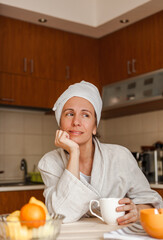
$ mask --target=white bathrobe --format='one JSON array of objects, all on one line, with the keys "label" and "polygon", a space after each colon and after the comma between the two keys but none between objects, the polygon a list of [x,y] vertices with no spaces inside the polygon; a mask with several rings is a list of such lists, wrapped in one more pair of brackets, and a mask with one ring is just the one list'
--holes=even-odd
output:
[{"label": "white bathrobe", "polygon": [[96,139],[94,139],[95,147],[95,151],[90,184],[84,179],[78,179],[66,169],[69,156],[64,150],[60,148],[45,154],[39,163],[38,167],[40,171],[46,187],[44,191],[45,201],[49,213],[57,213],[65,215],[64,223],[76,221],[89,211],[89,204],[90,200],[95,199],[111,197],[120,197],[118,198],[129,197],[136,204],[152,204],[153,206],[158,208],[163,207],[162,199],[158,193],[150,189],[150,186],[144,175],[138,166],[136,161],[128,149],[118,145],[106,144],[101,143]]}]

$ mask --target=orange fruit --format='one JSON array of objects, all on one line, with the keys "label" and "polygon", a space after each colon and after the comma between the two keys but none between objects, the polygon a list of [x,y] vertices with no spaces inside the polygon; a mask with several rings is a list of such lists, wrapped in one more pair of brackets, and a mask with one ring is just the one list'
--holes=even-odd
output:
[{"label": "orange fruit", "polygon": [[27,203],[21,208],[20,212],[20,216],[21,224],[31,228],[38,228],[40,226],[45,224],[46,216],[45,210],[40,206],[36,204],[32,203]]}]

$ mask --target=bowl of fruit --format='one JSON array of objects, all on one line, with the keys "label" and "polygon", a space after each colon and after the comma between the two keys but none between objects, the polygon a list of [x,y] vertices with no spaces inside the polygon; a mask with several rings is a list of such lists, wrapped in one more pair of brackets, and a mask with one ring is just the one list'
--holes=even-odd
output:
[{"label": "bowl of fruit", "polygon": [[20,210],[15,211],[10,214],[4,214],[0,215],[0,239],[15,240],[31,240],[35,239],[54,240],[56,239],[60,232],[60,229],[64,216],[59,214],[53,215],[49,215],[49,214],[45,205],[42,201],[38,200],[34,197],[31,197],[28,203],[23,206]]}]

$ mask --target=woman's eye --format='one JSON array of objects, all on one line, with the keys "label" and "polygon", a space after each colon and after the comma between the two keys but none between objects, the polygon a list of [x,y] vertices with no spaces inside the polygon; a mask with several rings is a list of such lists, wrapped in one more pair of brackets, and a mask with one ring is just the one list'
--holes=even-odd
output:
[{"label": "woman's eye", "polygon": [[67,113],[66,116],[73,116],[73,113]]},{"label": "woman's eye", "polygon": [[87,114],[83,114],[84,117],[89,117],[89,115]]}]

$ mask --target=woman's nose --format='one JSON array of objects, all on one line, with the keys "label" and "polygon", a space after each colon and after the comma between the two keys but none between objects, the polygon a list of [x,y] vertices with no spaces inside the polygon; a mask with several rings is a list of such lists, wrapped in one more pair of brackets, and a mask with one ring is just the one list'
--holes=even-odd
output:
[{"label": "woman's nose", "polygon": [[74,126],[78,126],[82,124],[81,123],[79,117],[75,116],[74,116],[73,120],[73,124]]}]

